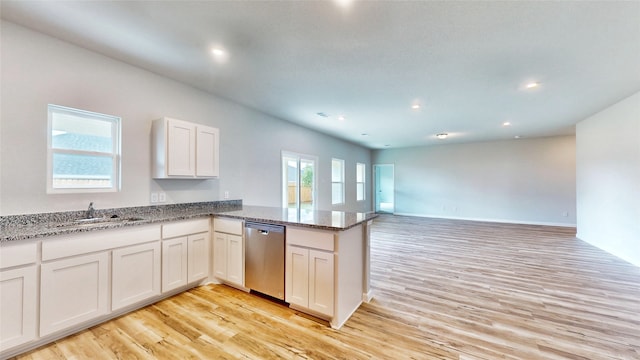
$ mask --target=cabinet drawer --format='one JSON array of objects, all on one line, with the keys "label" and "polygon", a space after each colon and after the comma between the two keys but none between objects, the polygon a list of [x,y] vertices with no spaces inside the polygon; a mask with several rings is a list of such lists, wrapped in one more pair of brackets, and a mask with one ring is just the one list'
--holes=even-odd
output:
[{"label": "cabinet drawer", "polygon": [[144,226],[137,226],[125,229],[120,229],[90,232],[82,234],[78,234],[62,235],[57,238],[43,241],[42,246],[42,261],[46,261],[66,257],[84,254],[153,241],[160,240],[160,225],[148,225]]},{"label": "cabinet drawer", "polygon": [[21,242],[16,244],[8,244],[0,247],[0,269],[10,268],[11,267],[35,263],[37,259],[37,242]]},{"label": "cabinet drawer", "polygon": [[214,218],[214,231],[224,233],[239,235],[243,235],[243,222],[242,220],[223,218]]},{"label": "cabinet drawer", "polygon": [[209,219],[211,218],[207,217],[205,218],[176,222],[163,225],[162,228],[162,238],[165,239],[189,235],[190,234],[205,232],[209,231],[210,224]]},{"label": "cabinet drawer", "polygon": [[329,251],[334,251],[335,246],[334,241],[335,237],[335,233],[331,231],[306,229],[287,226],[286,229],[286,240],[287,244]]}]

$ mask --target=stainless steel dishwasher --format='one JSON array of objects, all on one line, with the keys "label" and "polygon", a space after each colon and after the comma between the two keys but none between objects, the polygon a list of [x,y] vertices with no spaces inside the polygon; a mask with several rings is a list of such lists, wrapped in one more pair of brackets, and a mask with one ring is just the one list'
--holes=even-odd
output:
[{"label": "stainless steel dishwasher", "polygon": [[284,226],[269,224],[250,222],[245,222],[245,234],[246,238],[245,247],[245,286],[250,289],[270,296],[284,301],[285,275],[284,271],[285,265],[285,230]]}]

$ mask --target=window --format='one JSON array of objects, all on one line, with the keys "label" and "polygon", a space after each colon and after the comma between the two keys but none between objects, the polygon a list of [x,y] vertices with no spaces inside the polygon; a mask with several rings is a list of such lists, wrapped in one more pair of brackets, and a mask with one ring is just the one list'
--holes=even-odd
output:
[{"label": "window", "polygon": [[117,191],[119,187],[120,153],[120,118],[91,112],[54,105],[48,105],[48,127],[49,131],[48,142],[48,160],[47,193],[56,193],[102,192]]},{"label": "window", "polygon": [[304,155],[282,151],[283,206],[283,207],[297,210],[304,209],[306,210],[315,209],[315,165],[317,161],[315,156]]},{"label": "window", "polygon": [[345,166],[344,164],[344,160],[338,159],[332,159],[332,167],[331,171],[332,179],[332,205],[344,204],[344,170]]},{"label": "window", "polygon": [[364,201],[366,197],[365,194],[365,177],[366,169],[365,164],[361,163],[356,163],[356,201]]}]

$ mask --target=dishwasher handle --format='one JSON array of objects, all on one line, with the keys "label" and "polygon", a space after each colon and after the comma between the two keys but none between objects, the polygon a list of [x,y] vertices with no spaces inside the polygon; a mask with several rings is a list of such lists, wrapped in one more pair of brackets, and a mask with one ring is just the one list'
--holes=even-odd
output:
[{"label": "dishwasher handle", "polygon": [[245,222],[245,229],[252,229],[257,231],[263,235],[268,235],[271,233],[279,233],[284,234],[285,230],[284,226],[280,225],[251,222]]}]

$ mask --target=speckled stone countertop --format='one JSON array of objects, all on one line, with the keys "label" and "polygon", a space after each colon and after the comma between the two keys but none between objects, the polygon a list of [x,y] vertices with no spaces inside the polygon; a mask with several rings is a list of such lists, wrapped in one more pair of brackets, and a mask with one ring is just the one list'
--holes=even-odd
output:
[{"label": "speckled stone countertop", "polygon": [[336,211],[302,210],[274,207],[248,206],[242,206],[241,209],[233,210],[229,210],[218,213],[219,216],[243,219],[247,221],[264,222],[286,225],[291,225],[338,231],[345,230],[355,226],[361,223],[377,217],[377,214],[371,213],[350,212]]},{"label": "speckled stone countertop", "polygon": [[86,211],[75,211],[6,216],[0,216],[0,243],[11,241],[45,237],[107,229],[115,229],[125,227],[210,216],[226,211],[242,209],[242,200],[221,201],[135,207],[104,209],[96,209],[94,216],[100,219],[96,222],[78,223],[76,220],[85,218]]},{"label": "speckled stone countertop", "polygon": [[85,217],[85,211],[76,211],[6,216],[0,216],[0,244],[6,242],[107,229],[115,229],[125,227],[203,217],[212,215],[243,219],[250,221],[276,223],[286,225],[296,225],[331,230],[345,230],[376,217],[376,214],[347,212],[301,210],[300,212],[276,207],[243,206],[241,200],[222,201],[123,208],[105,209],[96,209],[95,214],[96,220],[84,222],[76,221]]}]

